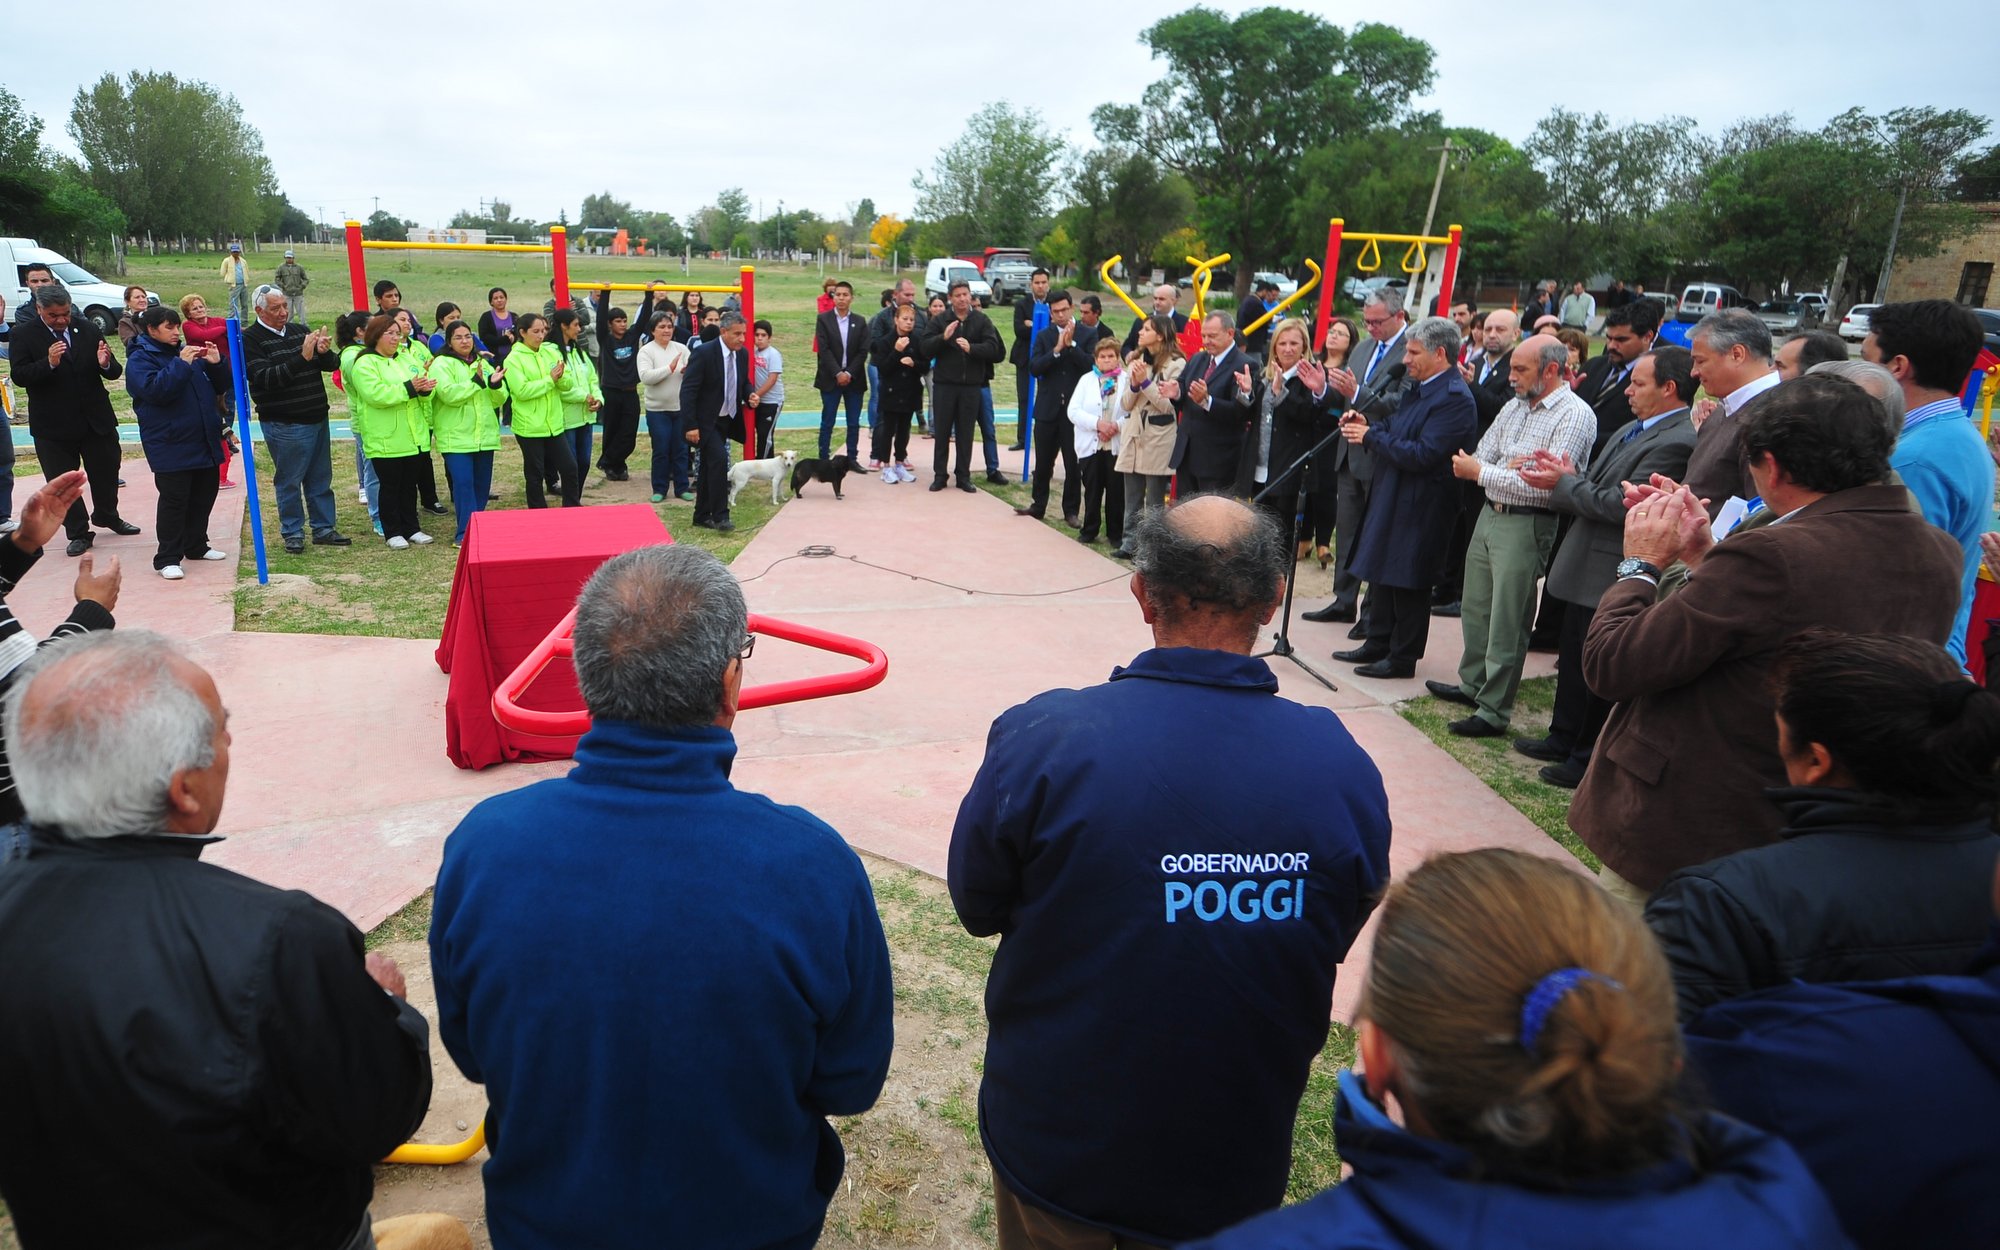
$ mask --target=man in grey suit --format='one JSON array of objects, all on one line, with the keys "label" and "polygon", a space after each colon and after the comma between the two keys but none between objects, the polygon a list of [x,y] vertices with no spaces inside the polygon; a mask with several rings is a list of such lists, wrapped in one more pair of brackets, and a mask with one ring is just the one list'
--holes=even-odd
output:
[{"label": "man in grey suit", "polygon": [[1514,750],[1549,763],[1539,771],[1543,781],[1572,790],[1579,784],[1612,706],[1589,689],[1582,675],[1583,646],[1598,599],[1616,579],[1615,568],[1623,556],[1624,504],[1622,482],[1645,483],[1656,473],[1679,481],[1698,438],[1689,416],[1689,397],[1694,389],[1691,354],[1681,347],[1662,347],[1637,357],[1625,391],[1635,418],[1613,432],[1587,473],[1579,474],[1571,460],[1542,452],[1519,472],[1524,481],[1551,491],[1550,507],[1577,518],[1558,546],[1547,577],[1547,591],[1565,605],[1558,660],[1558,681],[1550,732],[1542,739],[1515,739]]},{"label": "man in grey suit", "polygon": [[[1408,325],[1400,290],[1385,288],[1369,299],[1362,310],[1368,338],[1350,350],[1347,363],[1354,368],[1329,370],[1328,380],[1349,410],[1361,410],[1374,422],[1386,420],[1398,404],[1405,370],[1403,337]],[[1334,597],[1326,607],[1301,614],[1303,619],[1322,622],[1355,622],[1361,581],[1349,569],[1366,509],[1373,476],[1373,455],[1363,444],[1335,441],[1336,488]]]}]

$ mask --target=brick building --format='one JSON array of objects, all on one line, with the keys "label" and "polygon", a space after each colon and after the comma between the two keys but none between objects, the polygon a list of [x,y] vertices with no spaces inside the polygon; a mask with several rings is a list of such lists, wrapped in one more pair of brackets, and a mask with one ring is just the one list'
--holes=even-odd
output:
[{"label": "brick building", "polygon": [[1995,281],[1996,264],[2000,264],[2000,201],[1970,204],[1980,219],[1978,230],[1950,242],[1940,254],[1920,259],[1897,258],[1890,283],[1890,297],[1897,301],[1942,298],[1974,307],[2000,307],[2000,282]]}]

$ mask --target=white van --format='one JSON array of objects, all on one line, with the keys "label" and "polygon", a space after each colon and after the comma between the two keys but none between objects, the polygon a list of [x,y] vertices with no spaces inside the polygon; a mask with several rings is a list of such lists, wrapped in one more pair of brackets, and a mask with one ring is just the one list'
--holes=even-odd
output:
[{"label": "white van", "polygon": [[948,297],[949,288],[954,282],[963,281],[968,283],[973,297],[981,308],[990,305],[994,299],[992,288],[974,264],[960,258],[938,258],[929,261],[926,266],[925,289],[926,300],[933,295]]},{"label": "white van", "polygon": [[[30,297],[24,274],[28,266],[37,263],[49,266],[58,282],[70,293],[75,310],[90,320],[108,340],[115,335],[118,318],[122,314],[124,285],[103,280],[57,252],[41,247],[32,239],[13,237],[0,239],[0,290],[8,290],[7,317],[10,321]],[[148,303],[158,303],[157,294],[148,291]]]},{"label": "white van", "polygon": [[1692,324],[1712,313],[1728,308],[1755,307],[1754,303],[1732,286],[1712,283],[1691,283],[1686,286],[1681,297],[1675,317],[1679,322]]}]

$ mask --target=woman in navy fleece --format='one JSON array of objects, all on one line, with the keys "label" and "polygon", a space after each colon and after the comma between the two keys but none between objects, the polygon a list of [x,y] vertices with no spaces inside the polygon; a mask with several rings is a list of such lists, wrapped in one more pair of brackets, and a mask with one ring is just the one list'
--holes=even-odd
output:
[{"label": "woman in navy fleece", "polygon": [[[1342,1072],[1335,1114],[1336,1140],[1352,1179],[1304,1203],[1249,1220],[1202,1244],[1209,1247],[1480,1247],[1484,1250],[1617,1246],[1624,1250],[1850,1246],[1823,1193],[1788,1144],[1742,1123],[1680,1105],[1676,1089],[1682,1054],[1670,971],[1638,914],[1566,864],[1517,852],[1491,849],[1436,857],[1391,888],[1383,906],[1360,1010],[1358,1049],[1367,1076]],[[1400,1126],[1383,1109],[1391,1097],[1402,1111]]]}]

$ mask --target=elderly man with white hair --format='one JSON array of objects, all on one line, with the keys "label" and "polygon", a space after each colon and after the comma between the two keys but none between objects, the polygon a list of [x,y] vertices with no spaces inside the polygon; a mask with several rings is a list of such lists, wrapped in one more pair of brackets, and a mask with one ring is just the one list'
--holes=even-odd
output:
[{"label": "elderly man with white hair", "polygon": [[309,517],[314,546],[351,546],[351,539],[336,531],[325,376],[337,368],[338,356],[326,331],[313,331],[292,321],[290,299],[277,286],[258,286],[252,301],[257,316],[241,333],[249,389],[273,463],[275,492],[285,550],[294,555],[305,552],[305,528]]},{"label": "elderly man with white hair", "polygon": [[[31,825],[26,855],[0,867],[0,1069],[20,1077],[0,1083],[0,1191],[27,1246],[279,1246],[350,1250],[377,1245],[370,1221],[373,1166],[419,1126],[432,1092],[425,1021],[404,999],[404,980],[391,959],[364,953],[362,935],[337,911],[301,892],[280,890],[201,861],[221,814],[231,766],[228,715],[212,678],[163,637],[111,631],[47,646],[16,685],[5,710],[13,773]],[[471,1245],[462,1228],[440,1245]]]}]

